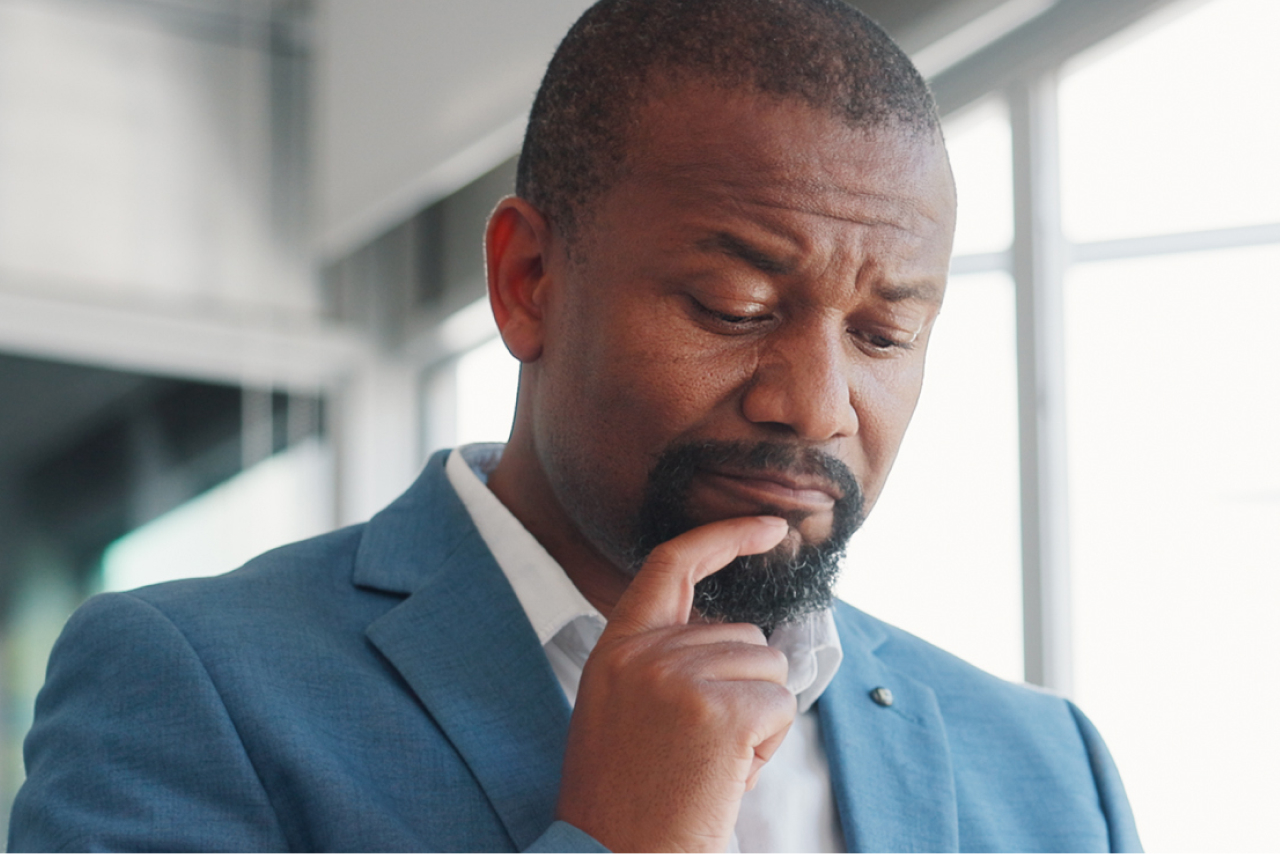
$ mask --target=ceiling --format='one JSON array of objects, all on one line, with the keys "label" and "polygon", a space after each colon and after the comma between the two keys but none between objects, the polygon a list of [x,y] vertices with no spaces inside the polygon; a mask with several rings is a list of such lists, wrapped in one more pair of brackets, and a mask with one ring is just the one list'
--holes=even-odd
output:
[{"label": "ceiling", "polygon": [[[441,164],[455,163],[461,184],[476,176],[485,163],[458,163],[458,154],[523,115],[544,66],[561,35],[588,4],[588,0],[542,0],[537,4],[511,4],[505,0],[469,0],[465,3],[368,0],[358,3],[317,2],[318,91],[321,200],[331,206],[320,214],[334,222],[359,220],[361,211],[383,217],[422,208],[425,194],[447,188],[450,180],[422,183],[423,174],[441,176]],[[137,374],[0,354],[0,470],[22,466],[73,442],[129,397],[144,393],[158,380]],[[272,14],[298,16],[304,4],[279,0],[269,5],[232,0],[114,0],[113,6],[203,38],[220,39],[265,27]],[[1010,0],[860,0],[857,5],[913,51]],[[499,140],[495,163],[509,156],[519,137]]]},{"label": "ceiling", "polygon": [[1006,0],[852,0],[852,4],[880,24],[908,53],[914,53],[998,7],[1012,5]]},{"label": "ceiling", "polygon": [[[321,219],[372,228],[384,219],[420,209],[431,193],[449,189],[449,181],[465,183],[488,167],[483,158],[506,159],[518,142],[519,125],[552,49],[589,0],[542,0],[537,4],[512,4],[505,0],[470,0],[466,3],[392,0],[366,0],[358,4],[316,0],[314,48],[317,54],[317,144],[320,149]],[[150,393],[160,380],[132,373],[0,354],[0,471],[16,472],[72,445],[133,398]],[[115,0],[114,6],[186,30],[191,37],[220,39],[265,27],[269,11],[297,19],[305,3],[277,0],[269,6],[234,0]],[[1036,0],[861,0],[856,4],[914,52],[997,7]],[[458,157],[509,125],[516,129],[476,161]],[[103,8],[85,4],[86,14]]]},{"label": "ceiling", "polygon": [[[315,34],[315,113],[317,241],[325,261],[336,260],[504,161],[517,149],[523,132],[523,122],[542,73],[562,35],[589,4],[589,0],[540,0],[536,3],[512,3],[507,0],[469,0],[465,3],[318,0]],[[1051,0],[859,0],[857,4],[912,53],[994,10],[1043,9]]]}]

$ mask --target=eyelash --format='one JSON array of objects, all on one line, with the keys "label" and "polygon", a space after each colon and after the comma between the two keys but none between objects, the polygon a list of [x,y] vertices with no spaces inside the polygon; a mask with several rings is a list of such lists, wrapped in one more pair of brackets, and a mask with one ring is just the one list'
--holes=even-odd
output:
[{"label": "eyelash", "polygon": [[[768,319],[770,315],[740,316],[717,311],[706,306],[694,299],[694,304],[700,312],[721,323],[740,328],[753,323],[758,323]],[[896,341],[886,336],[859,332],[855,330],[850,330],[850,334],[869,344],[876,352],[887,353],[894,350],[912,350],[915,343],[908,341]]]},{"label": "eyelash", "polygon": [[718,312],[711,312],[718,320],[735,325],[741,325],[764,319],[763,316],[739,316]]},{"label": "eyelash", "polygon": [[913,348],[913,342],[896,341],[887,337],[882,335],[866,334],[858,334],[861,338],[877,350],[885,352],[895,349],[909,350]]},{"label": "eyelash", "polygon": [[742,316],[729,314],[712,309],[695,299],[693,303],[699,312],[715,321],[732,326],[740,327],[767,320],[770,315],[748,315]]}]

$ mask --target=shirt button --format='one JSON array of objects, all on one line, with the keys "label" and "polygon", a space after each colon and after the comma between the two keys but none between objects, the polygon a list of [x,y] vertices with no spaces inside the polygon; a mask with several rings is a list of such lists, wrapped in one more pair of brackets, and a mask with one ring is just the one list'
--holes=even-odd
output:
[{"label": "shirt button", "polygon": [[886,687],[877,687],[870,692],[871,699],[880,706],[887,707],[892,706],[894,699],[891,691]]}]

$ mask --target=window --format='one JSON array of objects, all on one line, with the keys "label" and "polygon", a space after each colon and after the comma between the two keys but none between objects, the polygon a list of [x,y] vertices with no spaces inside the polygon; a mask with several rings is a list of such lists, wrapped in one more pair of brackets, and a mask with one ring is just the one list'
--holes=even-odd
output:
[{"label": "window", "polygon": [[1221,0],[1173,10],[1183,13],[1083,56],[1064,71],[1060,92],[1064,231],[1076,242],[1065,284],[1068,443],[1076,698],[1103,731],[1125,778],[1144,842],[1150,850],[1270,850],[1280,844],[1273,806],[1280,787],[1280,737],[1273,722],[1280,690],[1272,674],[1280,633],[1273,611],[1280,600],[1280,396],[1280,363],[1275,354],[1275,323],[1280,314],[1280,84],[1280,5],[1262,0]]},{"label": "window", "polygon": [[[1024,637],[1039,630],[1023,613],[1020,518],[1019,417],[1037,409],[1036,394],[1018,395],[1019,336],[1038,336],[1035,326],[1019,327],[1013,257],[1025,235],[1015,236],[1014,162],[1027,163],[1051,150],[1059,169],[1026,169],[1036,204],[1052,225],[1030,239],[1050,242],[1046,275],[1063,285],[1053,322],[1062,322],[1063,406],[1065,516],[1070,620],[1065,631],[1074,698],[1099,725],[1121,767],[1145,844],[1152,850],[1270,850],[1280,844],[1280,826],[1269,820],[1280,785],[1280,736],[1271,719],[1280,699],[1271,659],[1280,642],[1273,611],[1280,597],[1280,365],[1272,334],[1280,313],[1280,76],[1280,5],[1269,0],[1173,3],[1041,77],[1014,79],[1005,98],[992,97],[946,119],[945,128],[958,188],[959,216],[951,281],[934,337],[919,407],[880,503],[850,545],[840,596],[1007,679],[1024,678]],[[501,439],[508,431],[516,365],[495,340],[456,363],[458,439]],[[1037,140],[1009,118],[1046,90],[1056,106],[1048,137]],[[1068,4],[1054,4],[1046,14],[1068,18]],[[1056,173],[1060,187],[1037,186]]]},{"label": "window", "polygon": [[1009,122],[1001,101],[984,102],[947,123],[944,129],[957,185],[959,208],[954,269],[979,268],[987,271],[953,276],[931,342],[920,402],[882,496],[864,526],[851,541],[838,592],[848,602],[924,638],[999,676],[1020,681],[1023,673],[1019,554],[1017,406],[1013,282],[1002,266],[1013,234]]},{"label": "window", "polygon": [[1274,724],[1280,689],[1273,674],[1280,633],[1274,612],[1280,600],[1280,398],[1280,377],[1274,353],[1274,323],[1280,311],[1280,245],[1116,261],[1076,267],[1068,282],[1067,317],[1071,508],[1077,698],[1105,735],[1125,777],[1145,841],[1152,850],[1259,850],[1280,842],[1258,819],[1273,812],[1280,781],[1280,736]]},{"label": "window", "polygon": [[456,444],[460,445],[475,442],[505,442],[510,434],[515,406],[520,363],[508,352],[500,338],[495,338],[459,358],[456,369],[458,391]]},{"label": "window", "polygon": [[[1067,67],[1060,89],[1062,144],[1064,229],[1071,240],[1082,242],[1280,222],[1280,111],[1275,104],[1280,85],[1280,57],[1274,48],[1280,32],[1280,5],[1264,0],[1220,0],[1189,11],[1135,40],[1123,34]],[[1172,10],[1185,13],[1186,3]]]}]

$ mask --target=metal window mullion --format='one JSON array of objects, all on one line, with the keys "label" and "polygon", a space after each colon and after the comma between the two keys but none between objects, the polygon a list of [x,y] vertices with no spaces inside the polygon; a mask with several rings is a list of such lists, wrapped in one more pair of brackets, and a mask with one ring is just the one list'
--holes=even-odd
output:
[{"label": "metal window mullion", "polygon": [[1013,84],[1008,91],[1013,150],[1015,235],[1012,256],[1016,301],[1025,679],[1067,695],[1072,690],[1071,608],[1068,552],[1065,402],[1065,351],[1062,283],[1068,249],[1061,230],[1056,84],[1055,75],[1047,74]]}]

